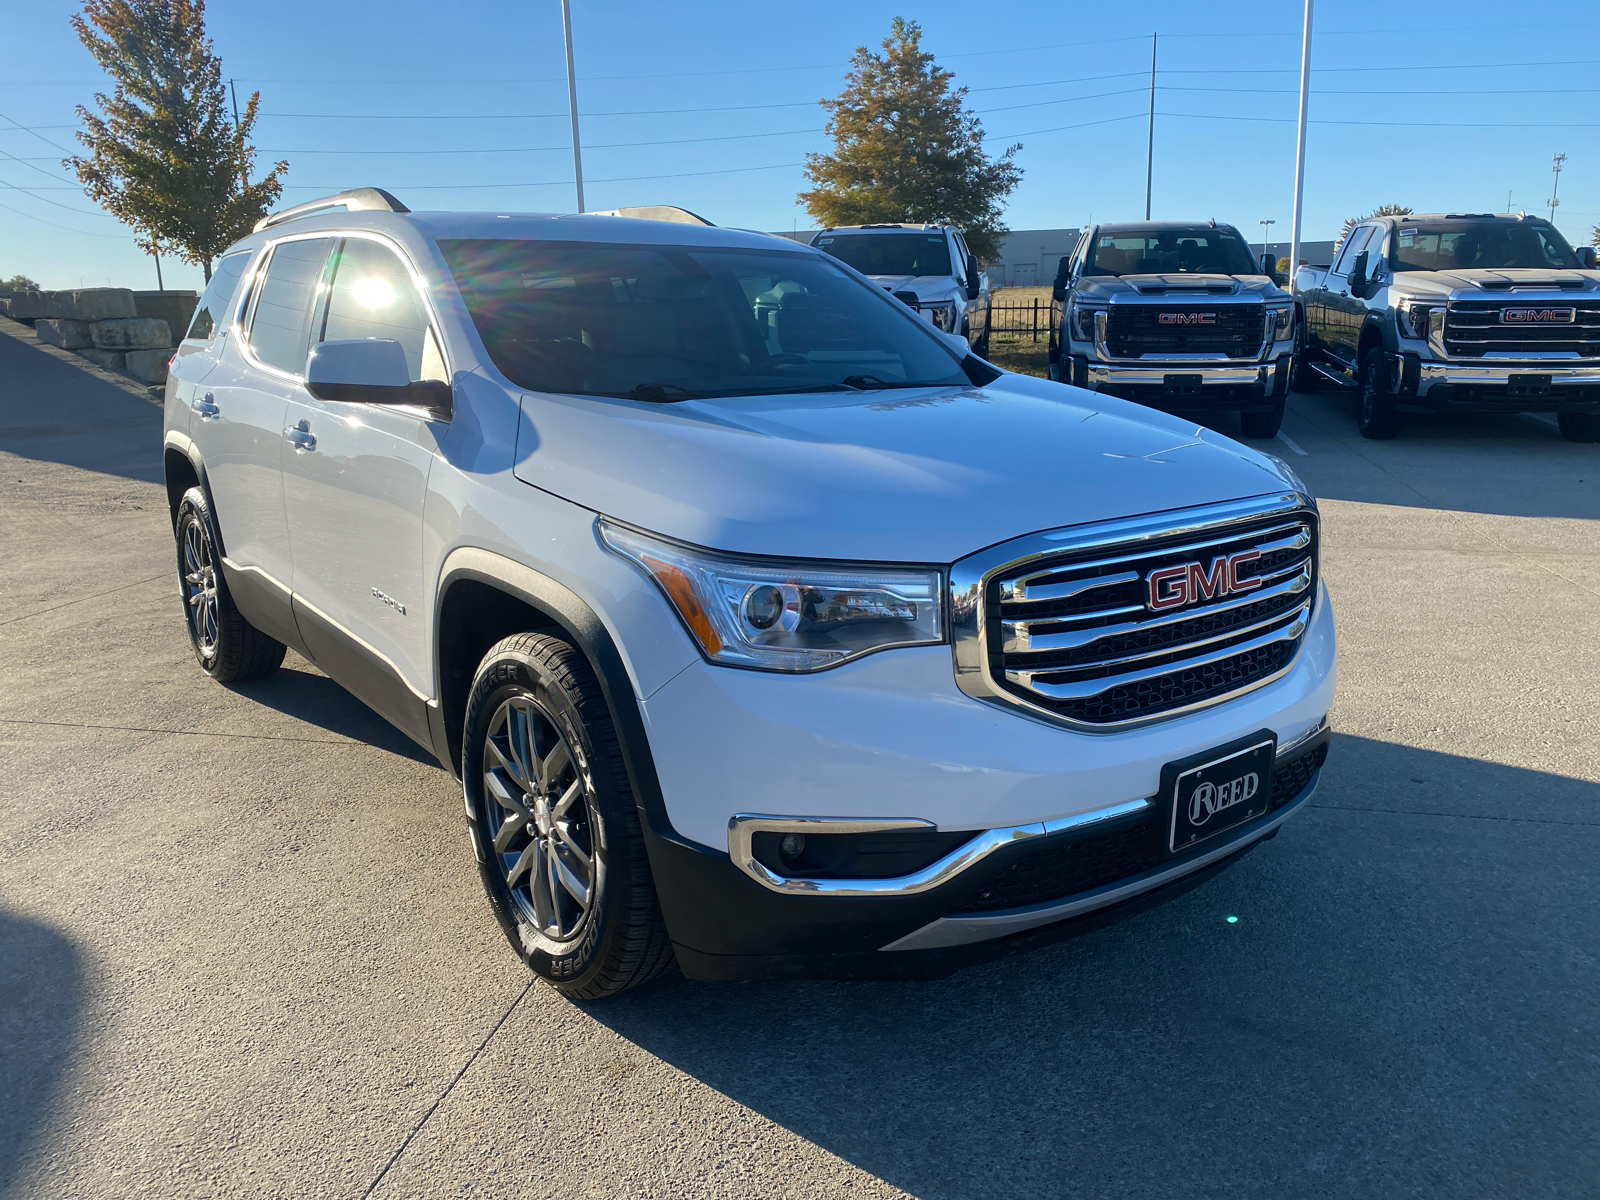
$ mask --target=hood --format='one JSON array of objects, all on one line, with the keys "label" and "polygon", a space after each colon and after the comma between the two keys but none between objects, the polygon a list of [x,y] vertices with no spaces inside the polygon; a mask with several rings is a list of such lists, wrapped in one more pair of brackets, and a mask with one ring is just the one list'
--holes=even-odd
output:
[{"label": "hood", "polygon": [[1600,287],[1600,273],[1576,270],[1545,269],[1471,269],[1451,271],[1405,271],[1394,274],[1394,287],[1412,294],[1433,293],[1445,295],[1455,291],[1482,291],[1486,300],[1508,293],[1511,288],[1547,288],[1554,291],[1576,292],[1581,288],[1590,292]]},{"label": "hood", "polygon": [[1080,279],[1074,290],[1078,295],[1091,296],[1103,301],[1118,299],[1125,301],[1149,300],[1158,303],[1168,299],[1203,300],[1208,291],[1227,289],[1226,295],[1268,299],[1289,299],[1288,293],[1264,276],[1242,276],[1173,273],[1106,277],[1087,276]]},{"label": "hood", "polygon": [[889,291],[910,291],[922,298],[945,298],[955,286],[953,278],[948,276],[867,275],[867,279]]},{"label": "hood", "polygon": [[1029,377],[1006,375],[989,386],[693,401],[667,405],[594,397],[523,395],[514,472],[519,479],[619,521],[696,545],[749,554],[893,562],[947,563],[1006,539],[1044,529],[1270,493],[1294,486],[1285,467],[1214,432],[1127,402]]}]

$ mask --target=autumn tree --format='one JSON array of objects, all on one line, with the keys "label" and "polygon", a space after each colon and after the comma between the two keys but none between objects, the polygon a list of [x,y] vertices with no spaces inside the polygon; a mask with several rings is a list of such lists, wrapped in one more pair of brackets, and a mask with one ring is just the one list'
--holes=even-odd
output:
[{"label": "autumn tree", "polygon": [[1343,243],[1355,226],[1373,217],[1384,216],[1400,216],[1412,214],[1414,210],[1410,207],[1394,204],[1379,205],[1372,213],[1347,219],[1344,225],[1335,245],[1336,251]]},{"label": "autumn tree", "polygon": [[895,17],[881,56],[862,46],[855,51],[845,88],[840,97],[819,102],[829,113],[826,131],[835,141],[834,154],[808,153],[806,173],[815,188],[798,196],[815,219],[827,226],[906,222],[952,224],[962,229],[970,249],[981,261],[996,258],[1004,234],[1003,201],[1019,185],[1023,170],[1012,161],[1022,145],[1011,145],[996,159],[985,155],[982,122],[965,108],[966,88],[952,88],[953,73],[943,69],[919,46],[922,32],[918,23]]},{"label": "autumn tree", "polygon": [[135,230],[138,243],[150,253],[167,251],[202,267],[209,282],[212,261],[229,245],[247,233],[280,195],[287,162],[280,162],[255,182],[248,181],[256,153],[249,139],[259,109],[259,92],[252,94],[237,122],[230,117],[220,61],[205,30],[205,0],[89,0],[82,13],[71,18],[79,38],[116,85],[113,95],[95,94],[99,114],[77,107],[85,128],[77,135],[90,154],[65,160],[92,199]]}]

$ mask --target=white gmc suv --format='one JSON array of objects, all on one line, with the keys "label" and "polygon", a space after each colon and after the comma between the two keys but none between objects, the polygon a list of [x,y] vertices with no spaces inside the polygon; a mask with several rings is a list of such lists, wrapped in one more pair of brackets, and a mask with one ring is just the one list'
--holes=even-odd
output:
[{"label": "white gmc suv", "polygon": [[1271,836],[1311,795],[1326,756],[1336,648],[1314,500],[1285,464],[1204,429],[1107,396],[996,370],[833,257],[765,235],[610,215],[412,213],[386,192],[365,188],[274,215],[222,258],[169,373],[163,445],[184,610],[200,667],[222,683],[270,674],[290,645],[436,756],[463,783],[472,851],[496,918],[531,969],[574,998],[615,994],[676,964],[700,979],[938,975],[1015,934],[1069,932],[1174,894]]}]

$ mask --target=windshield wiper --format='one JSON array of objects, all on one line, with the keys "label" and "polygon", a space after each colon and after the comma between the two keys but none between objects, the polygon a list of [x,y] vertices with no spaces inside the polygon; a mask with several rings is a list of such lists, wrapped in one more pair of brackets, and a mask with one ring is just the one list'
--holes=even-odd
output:
[{"label": "windshield wiper", "polygon": [[948,382],[944,383],[936,381],[929,382],[919,381],[886,381],[871,375],[858,374],[845,377],[843,383],[858,390],[883,390],[948,386]]},{"label": "windshield wiper", "polygon": [[703,393],[669,383],[641,383],[626,394],[628,398],[647,401],[668,403],[703,397]]}]

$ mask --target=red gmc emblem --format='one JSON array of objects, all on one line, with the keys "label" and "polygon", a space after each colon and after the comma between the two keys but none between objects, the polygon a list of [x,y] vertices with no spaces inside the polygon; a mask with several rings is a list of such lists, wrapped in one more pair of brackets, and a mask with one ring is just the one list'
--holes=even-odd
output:
[{"label": "red gmc emblem", "polygon": [[1215,325],[1217,318],[1217,314],[1213,312],[1163,312],[1158,315],[1158,323],[1164,325]]},{"label": "red gmc emblem", "polygon": [[1259,577],[1241,578],[1241,570],[1260,557],[1260,551],[1253,550],[1214,558],[1208,568],[1198,561],[1154,570],[1147,577],[1148,593],[1147,608],[1154,613],[1179,608],[1205,600],[1219,599],[1234,594],[1254,591],[1263,585]]},{"label": "red gmc emblem", "polygon": [[1500,314],[1502,324],[1575,323],[1575,308],[1566,308],[1510,308],[1502,309]]}]

